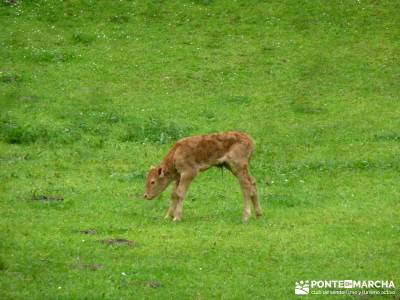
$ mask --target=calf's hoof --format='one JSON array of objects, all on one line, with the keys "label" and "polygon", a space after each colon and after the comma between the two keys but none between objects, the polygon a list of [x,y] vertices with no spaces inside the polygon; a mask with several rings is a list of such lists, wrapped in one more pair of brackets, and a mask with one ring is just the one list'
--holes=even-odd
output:
[{"label": "calf's hoof", "polygon": [[173,218],[173,222],[180,222],[181,220],[181,218],[175,217]]}]

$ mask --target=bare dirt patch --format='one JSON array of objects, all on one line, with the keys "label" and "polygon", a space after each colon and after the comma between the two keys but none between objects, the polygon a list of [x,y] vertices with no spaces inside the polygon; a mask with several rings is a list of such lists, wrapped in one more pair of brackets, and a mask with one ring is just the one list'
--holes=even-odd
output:
[{"label": "bare dirt patch", "polygon": [[94,229],[87,229],[83,230],[78,231],[83,234],[93,235],[97,234],[97,231]]},{"label": "bare dirt patch", "polygon": [[158,288],[162,287],[162,285],[159,281],[155,280],[150,280],[147,282],[147,286],[151,288]]},{"label": "bare dirt patch", "polygon": [[163,286],[162,283],[156,280],[132,280],[134,281],[130,281],[130,284],[137,286],[147,287],[152,288],[161,288]]},{"label": "bare dirt patch", "polygon": [[100,240],[100,242],[105,244],[112,245],[126,245],[130,247],[134,247],[136,246],[136,242],[134,241],[121,238],[117,238],[115,239],[110,239]]},{"label": "bare dirt patch", "polygon": [[64,197],[59,195],[45,195],[43,194],[41,195],[33,194],[31,200],[36,201],[64,201]]}]

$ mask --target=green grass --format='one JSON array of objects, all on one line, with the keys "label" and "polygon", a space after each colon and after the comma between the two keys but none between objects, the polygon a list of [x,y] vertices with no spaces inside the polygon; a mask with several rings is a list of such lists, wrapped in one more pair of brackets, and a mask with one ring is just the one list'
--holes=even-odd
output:
[{"label": "green grass", "polygon": [[[0,245],[0,299],[292,299],[296,281],[310,279],[394,280],[398,295],[385,297],[398,299],[400,282],[400,102],[400,6],[398,1],[205,1],[27,1],[0,3]],[[246,131],[254,137],[257,147],[252,167],[265,217],[242,224],[242,197],[236,180],[227,172],[212,169],[196,178],[185,201],[183,221],[177,224],[164,220],[170,189],[155,201],[141,200],[147,168],[160,161],[174,141],[183,136],[233,129]],[[101,241],[121,238],[134,243],[107,244]],[[323,296],[329,299],[360,299],[355,296]]]}]

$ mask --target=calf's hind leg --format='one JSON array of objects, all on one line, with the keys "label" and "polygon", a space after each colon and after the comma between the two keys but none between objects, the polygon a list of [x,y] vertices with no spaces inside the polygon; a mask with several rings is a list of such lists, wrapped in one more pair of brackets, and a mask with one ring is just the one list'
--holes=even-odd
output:
[{"label": "calf's hind leg", "polygon": [[256,216],[258,218],[262,216],[262,211],[260,203],[258,199],[256,183],[253,177],[249,174],[248,175],[252,184],[252,188],[250,196],[255,210]]},{"label": "calf's hind leg", "polygon": [[238,179],[241,187],[244,198],[244,203],[243,220],[247,222],[251,215],[251,203],[252,201],[256,214],[256,216],[259,217],[262,215],[262,212],[260,204],[258,200],[255,180],[252,178],[248,171],[248,166],[247,162],[237,163],[239,162],[232,162],[228,164],[229,168],[232,172]]}]

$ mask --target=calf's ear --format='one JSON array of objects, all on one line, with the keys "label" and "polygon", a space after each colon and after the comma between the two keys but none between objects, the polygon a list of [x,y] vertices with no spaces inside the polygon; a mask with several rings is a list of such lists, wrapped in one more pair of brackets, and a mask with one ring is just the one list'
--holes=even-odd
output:
[{"label": "calf's ear", "polygon": [[160,168],[159,166],[158,170],[158,174],[160,178],[164,177],[164,171],[161,166]]}]

